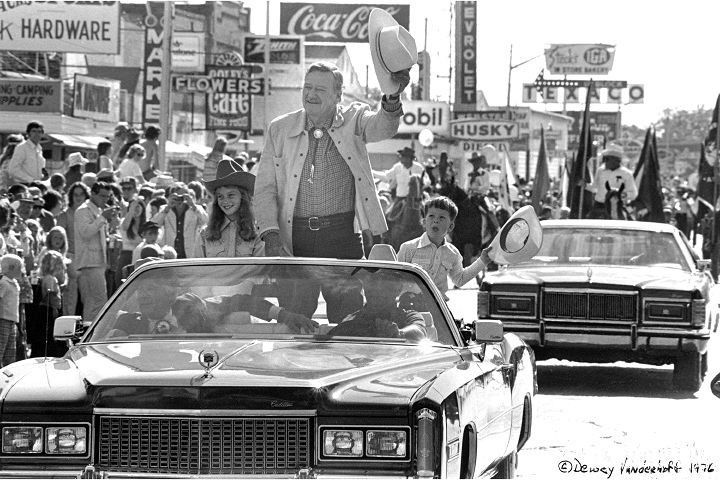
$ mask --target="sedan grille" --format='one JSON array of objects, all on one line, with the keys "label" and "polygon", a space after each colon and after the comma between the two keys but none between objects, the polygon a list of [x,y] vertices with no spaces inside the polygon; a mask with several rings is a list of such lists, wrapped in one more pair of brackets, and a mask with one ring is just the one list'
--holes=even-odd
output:
[{"label": "sedan grille", "polygon": [[98,466],[102,469],[133,472],[181,474],[231,474],[244,475],[297,473],[298,469],[309,466],[311,449],[310,422],[309,418],[184,418],[101,416],[99,420],[99,449],[97,459]]},{"label": "sedan grille", "polygon": [[591,320],[610,321],[634,321],[637,314],[637,296],[633,293],[609,293],[574,291],[570,292],[564,291],[545,291],[543,298],[543,317],[547,319]]}]

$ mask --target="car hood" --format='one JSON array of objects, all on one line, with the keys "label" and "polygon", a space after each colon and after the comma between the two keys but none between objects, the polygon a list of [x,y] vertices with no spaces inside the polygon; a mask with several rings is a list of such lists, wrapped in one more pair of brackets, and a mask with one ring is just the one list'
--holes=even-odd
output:
[{"label": "car hood", "polygon": [[[64,358],[41,361],[34,359],[16,363],[5,368],[6,385],[2,392],[3,412],[60,407],[71,411],[98,407],[139,408],[238,408],[319,408],[348,403],[407,404],[419,388],[445,370],[455,368],[462,360],[453,348],[432,344],[420,345],[335,342],[261,341],[177,341],[163,340],[131,343],[81,344],[73,347]],[[216,352],[219,363],[208,370],[199,363],[200,352]]]},{"label": "car hood", "polygon": [[620,286],[637,289],[663,289],[687,291],[692,291],[698,289],[698,284],[702,281],[702,277],[695,273],[672,268],[658,267],[639,267],[588,265],[578,266],[563,266],[518,267],[502,270],[486,275],[484,281],[491,285],[518,284],[547,286],[556,284],[567,285],[587,284],[601,287],[609,285]]}]

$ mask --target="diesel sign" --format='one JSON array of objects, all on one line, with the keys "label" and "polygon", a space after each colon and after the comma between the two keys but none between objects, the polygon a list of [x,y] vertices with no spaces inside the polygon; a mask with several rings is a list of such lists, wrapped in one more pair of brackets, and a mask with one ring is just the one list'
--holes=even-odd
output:
[{"label": "diesel sign", "polygon": [[403,109],[405,113],[402,118],[398,133],[418,133],[422,130],[427,128],[435,134],[447,135],[449,126],[449,106],[446,102],[441,102],[409,101],[411,102],[403,102]]}]

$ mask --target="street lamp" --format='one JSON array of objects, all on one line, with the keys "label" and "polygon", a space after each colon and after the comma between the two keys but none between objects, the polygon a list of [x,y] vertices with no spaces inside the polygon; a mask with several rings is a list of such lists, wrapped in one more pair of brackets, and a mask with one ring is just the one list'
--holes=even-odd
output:
[{"label": "street lamp", "polygon": [[512,50],[513,48],[511,43],[510,48],[510,53],[508,75],[507,98],[507,107],[510,107],[511,78],[512,70],[521,66],[543,55],[544,54],[539,54],[531,58],[514,65],[512,63]]}]

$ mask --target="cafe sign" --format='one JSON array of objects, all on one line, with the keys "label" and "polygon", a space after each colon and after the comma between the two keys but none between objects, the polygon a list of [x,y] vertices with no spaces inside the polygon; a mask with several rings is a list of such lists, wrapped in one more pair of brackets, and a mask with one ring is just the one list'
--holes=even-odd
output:
[{"label": "cafe sign", "polygon": [[611,45],[601,44],[564,44],[560,45],[551,45],[551,47],[545,50],[546,66],[548,72],[552,74],[569,75],[607,75],[612,68],[614,59],[615,47]]},{"label": "cafe sign", "polygon": [[280,34],[305,35],[305,41],[324,42],[347,42],[364,43],[368,42],[368,20],[370,12],[373,8],[382,8],[392,15],[399,24],[409,30],[409,4],[397,5],[316,3],[288,3],[282,2],[280,6]]}]

